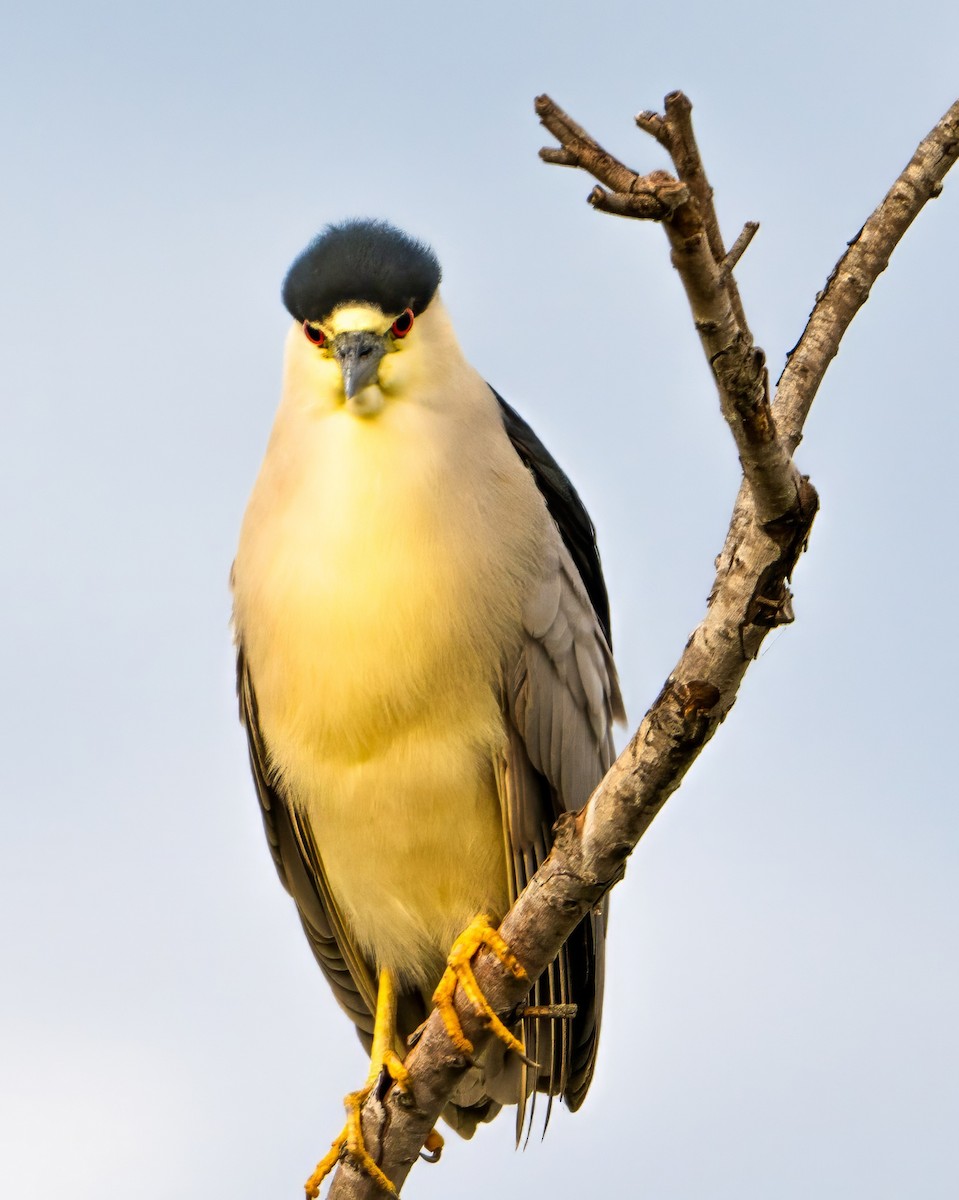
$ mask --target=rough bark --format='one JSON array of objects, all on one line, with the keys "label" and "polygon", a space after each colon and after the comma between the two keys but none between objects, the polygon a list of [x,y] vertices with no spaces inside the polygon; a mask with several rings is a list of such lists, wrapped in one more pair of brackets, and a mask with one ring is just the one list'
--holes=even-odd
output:
[{"label": "rough bark", "polygon": [[[559,823],[553,851],[501,924],[502,933],[533,981],[545,968],[580,920],[622,876],[629,854],[735,701],[740,681],[770,628],[793,620],[788,582],[807,540],[818,503],[815,490],[791,460],[812,402],[841,338],[906,229],[928,199],[935,196],[959,152],[959,100],[919,146],[913,158],[833,270],[788,361],[772,402],[763,352],[753,344],[732,272],[755,229],[748,224],[728,254],[723,246],[709,185],[693,134],[689,100],[676,91],[666,97],[664,114],[641,113],[636,123],[669,151],[676,173],[637,174],[611,156],[546,96],[536,99],[537,113],[561,146],[540,152],[546,162],[585,169],[599,182],[588,199],[599,210],[663,224],[743,467],[744,479],[720,556],[706,612],[639,728],[581,813]],[[363,1132],[378,1164],[399,1189],[467,1062],[451,1046],[439,1016],[434,1012],[407,1061],[413,1085],[410,1098],[394,1090],[370,1098],[363,1112]],[[475,976],[497,1012],[506,1015],[522,1002],[529,985],[518,981],[487,953],[475,961]],[[332,1181],[331,1199],[374,1200],[384,1193],[345,1158]],[[456,1001],[466,1036],[480,1053],[491,1035],[457,992]]]}]

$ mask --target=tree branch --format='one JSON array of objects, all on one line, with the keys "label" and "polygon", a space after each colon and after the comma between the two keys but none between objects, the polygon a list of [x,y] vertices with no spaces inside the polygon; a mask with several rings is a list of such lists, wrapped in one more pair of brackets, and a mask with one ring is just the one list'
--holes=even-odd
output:
[{"label": "tree branch", "polygon": [[799,342],[787,356],[787,364],[777,384],[776,417],[786,443],[792,451],[799,444],[805,420],[827,367],[837,353],[839,344],[851,321],[868,298],[872,285],[884,270],[894,249],[927,201],[940,195],[943,179],[959,155],[959,103],[958,99],[919,145],[913,157],[879,205],[853,240],[829,277],[811,313]]},{"label": "tree branch", "polygon": [[721,268],[724,272],[731,272],[739,262],[759,228],[759,222],[747,221],[738,237],[722,261]]},{"label": "tree branch", "polygon": [[[638,730],[580,814],[565,816],[557,825],[553,850],[503,921],[500,930],[533,981],[544,969],[582,918],[623,874],[628,855],[734,703],[740,681],[770,628],[792,619],[787,581],[806,542],[817,505],[816,493],[790,461],[815,393],[845,331],[904,232],[959,155],[959,101],[936,126],[834,270],[781,377],[775,405],[771,408],[762,352],[753,345],[732,276],[742,237],[726,255],[692,130],[689,101],[679,92],[666,97],[665,115],[641,114],[636,122],[669,151],[678,175],[638,176],[606,152],[547,97],[537,99],[537,111],[563,148],[542,153],[546,161],[585,168],[604,186],[591,194],[591,204],[609,211],[663,222],[744,468],[745,481],[734,511],[705,614]],[[435,1011],[406,1061],[413,1087],[407,1098],[394,1089],[369,1099],[362,1114],[364,1137],[380,1166],[399,1188],[468,1063],[453,1048]],[[507,1017],[529,989],[485,953],[474,962],[476,979],[497,1012]],[[377,1185],[344,1159],[332,1182],[330,1200],[383,1200]],[[466,1036],[480,1054],[492,1036],[457,991],[455,999]]]},{"label": "tree branch", "polygon": [[[536,99],[536,109],[544,126],[563,143],[559,152],[564,162],[575,160],[614,192],[610,194],[595,188],[589,199],[594,206],[620,215],[639,216],[660,220],[670,240],[673,262],[683,283],[701,342],[718,387],[722,410],[735,439],[743,469],[762,521],[775,520],[795,506],[801,480],[785,446],[780,443],[772,416],[764,354],[753,343],[731,267],[746,246],[737,246],[735,259],[726,254],[708,182],[693,132],[690,102],[681,92],[673,92],[665,98],[665,116],[643,113],[635,120],[668,150],[676,171],[676,179],[663,170],[644,176],[617,162],[546,95]],[[660,204],[648,203],[654,195]]]}]

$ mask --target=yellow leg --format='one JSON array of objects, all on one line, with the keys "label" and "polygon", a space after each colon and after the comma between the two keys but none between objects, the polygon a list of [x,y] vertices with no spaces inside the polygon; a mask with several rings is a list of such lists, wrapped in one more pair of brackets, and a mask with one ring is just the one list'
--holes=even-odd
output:
[{"label": "yellow leg", "polygon": [[392,1183],[373,1160],[365,1148],[361,1125],[361,1110],[384,1069],[402,1092],[409,1091],[409,1074],[395,1050],[396,1036],[396,992],[394,980],[387,970],[380,972],[369,1075],[363,1088],[346,1096],[344,1102],[347,1113],[347,1121],[344,1129],[305,1184],[306,1196],[311,1200],[316,1200],[322,1180],[331,1172],[341,1158],[348,1157],[355,1167],[375,1181],[385,1192],[393,1196],[397,1194]]},{"label": "yellow leg", "polygon": [[447,969],[435,991],[433,1001],[440,1012],[451,1041],[464,1054],[473,1054],[473,1044],[466,1038],[452,1000],[457,984],[461,986],[477,1013],[485,1018],[489,1027],[506,1046],[522,1057],[530,1065],[535,1065],[526,1057],[523,1043],[510,1032],[492,1009],[478,985],[471,966],[471,959],[483,948],[492,952],[517,979],[526,979],[526,973],[498,931],[491,926],[489,917],[481,915],[458,937],[450,952]]},{"label": "yellow leg", "polygon": [[395,1050],[396,1040],[396,1021],[397,1001],[395,983],[390,973],[385,970],[380,972],[370,1067],[365,1087],[369,1089],[377,1080],[384,1067],[402,1092],[409,1091],[409,1074]]}]

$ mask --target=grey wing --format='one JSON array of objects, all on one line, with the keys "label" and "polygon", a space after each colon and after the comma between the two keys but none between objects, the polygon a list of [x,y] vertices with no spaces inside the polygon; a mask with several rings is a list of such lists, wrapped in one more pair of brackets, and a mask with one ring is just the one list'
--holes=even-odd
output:
[{"label": "grey wing", "polygon": [[[524,643],[506,678],[507,760],[501,783],[515,888],[520,892],[549,852],[552,826],[560,812],[580,809],[613,760],[612,724],[623,715],[619,687],[606,634],[564,540],[559,535],[547,550],[539,584],[528,598],[523,615]],[[535,1089],[562,1097],[572,1110],[582,1104],[594,1070],[602,1002],[606,909],[599,913],[589,914],[577,928],[534,990],[533,1004],[575,1003],[578,1015],[571,1021],[527,1020],[527,1052],[542,1068],[535,1081]],[[524,1116],[518,1113],[518,1134]]]},{"label": "grey wing", "polygon": [[[505,822],[511,849],[514,887],[518,895],[550,851],[553,823],[561,811],[578,811],[609,768],[613,758],[612,725],[624,712],[609,642],[609,609],[591,522],[574,489],[525,422],[501,400],[506,430],[545,498],[559,536],[547,552],[539,582],[524,607],[522,651],[507,671],[507,763],[501,775]],[[527,1053],[541,1066],[533,1085],[551,1096],[562,1096],[570,1109],[579,1108],[591,1082],[597,1050],[603,991],[606,909],[583,919],[534,990],[533,1004],[576,1003],[574,1021],[526,1020]],[[523,1104],[517,1117],[517,1137],[523,1122]]]},{"label": "grey wing", "polygon": [[[580,809],[613,760],[612,723],[625,717],[612,657],[608,600],[592,521],[572,483],[527,422],[492,388],[499,405],[505,430],[517,454],[531,474],[561,539],[546,555],[539,586],[529,598],[524,618],[525,639],[516,662],[508,666],[506,707],[508,741],[507,764],[501,773],[504,817],[512,850],[513,885],[520,891],[550,850],[552,825],[560,812]],[[534,990],[534,1003],[577,1003],[577,1015],[572,1025],[527,1021],[526,1036],[532,1058],[546,1067],[534,1082],[537,1089],[562,1095],[571,1110],[583,1103],[595,1062],[602,1002],[606,910],[585,918]]]},{"label": "grey wing", "polygon": [[372,1038],[376,996],[375,972],[352,941],[328,885],[312,832],[285,797],[271,773],[268,752],[259,725],[256,699],[241,644],[237,656],[237,687],[241,720],[247,732],[250,762],[269,845],[281,882],[295,901],[303,927],[318,963],[340,1006],[354,1022],[362,1042],[369,1048]]}]

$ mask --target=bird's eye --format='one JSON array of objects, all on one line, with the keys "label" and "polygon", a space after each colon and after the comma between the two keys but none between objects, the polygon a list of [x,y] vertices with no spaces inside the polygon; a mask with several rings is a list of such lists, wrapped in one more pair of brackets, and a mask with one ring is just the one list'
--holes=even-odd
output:
[{"label": "bird's eye", "polygon": [[322,346],[326,343],[326,335],[319,327],[312,325],[308,322],[304,321],[303,326],[304,333],[309,341],[315,345]]},{"label": "bird's eye", "polygon": [[394,337],[402,339],[409,333],[413,326],[414,320],[414,315],[411,308],[407,308],[392,324],[391,331]]}]

